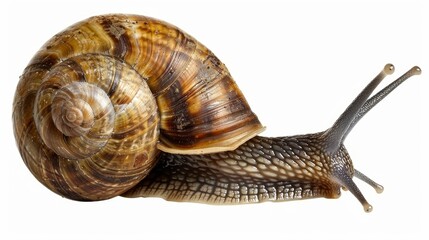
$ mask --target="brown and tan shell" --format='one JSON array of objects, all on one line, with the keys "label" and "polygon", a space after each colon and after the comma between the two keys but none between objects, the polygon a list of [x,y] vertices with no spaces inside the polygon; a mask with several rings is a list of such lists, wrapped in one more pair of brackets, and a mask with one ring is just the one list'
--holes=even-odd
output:
[{"label": "brown and tan shell", "polygon": [[155,164],[159,150],[172,153],[209,153],[234,149],[263,130],[263,128],[225,67],[207,48],[176,27],[161,21],[137,15],[105,15],[90,18],[71,26],[48,41],[31,60],[21,77],[15,95],[13,113],[14,132],[19,149],[26,165],[37,179],[51,190],[65,197],[78,200],[97,200],[110,198],[125,192],[144,178]]}]

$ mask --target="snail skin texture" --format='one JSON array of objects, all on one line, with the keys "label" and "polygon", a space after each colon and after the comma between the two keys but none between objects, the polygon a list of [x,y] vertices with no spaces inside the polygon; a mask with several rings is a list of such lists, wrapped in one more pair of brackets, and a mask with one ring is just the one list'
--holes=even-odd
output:
[{"label": "snail skin texture", "polygon": [[168,200],[197,202],[213,204],[234,204],[305,199],[320,197],[338,198],[342,188],[350,191],[361,203],[365,211],[370,212],[372,208],[353,181],[355,177],[369,184],[379,193],[383,191],[382,187],[354,168],[343,142],[350,131],[366,113],[406,79],[421,72],[420,68],[414,67],[369,99],[372,92],[385,76],[393,73],[394,67],[390,63],[368,84],[332,126],[325,131],[312,134],[273,138],[257,136],[264,129],[224,65],[211,51],[177,27],[156,19],[134,15],[103,15],[93,17],[72,25],[52,38],[37,52],[23,72],[16,90],[13,107],[13,119],[16,142],[24,162],[31,172],[41,183],[54,192],[69,199],[87,201],[108,199],[119,195],[127,197],[161,197]]}]

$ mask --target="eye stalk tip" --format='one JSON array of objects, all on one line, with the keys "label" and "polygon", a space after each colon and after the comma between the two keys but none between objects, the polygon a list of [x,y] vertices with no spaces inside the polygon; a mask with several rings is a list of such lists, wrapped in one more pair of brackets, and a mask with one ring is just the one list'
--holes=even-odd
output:
[{"label": "eye stalk tip", "polygon": [[420,75],[422,71],[420,67],[416,66],[415,66],[410,70],[413,75]]},{"label": "eye stalk tip", "polygon": [[390,64],[386,64],[383,70],[383,71],[386,75],[390,75],[394,73],[395,69],[394,65],[389,63]]}]

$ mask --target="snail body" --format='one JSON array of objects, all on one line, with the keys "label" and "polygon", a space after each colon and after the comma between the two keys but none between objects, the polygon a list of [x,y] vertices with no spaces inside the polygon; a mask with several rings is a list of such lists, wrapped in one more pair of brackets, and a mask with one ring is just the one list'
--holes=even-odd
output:
[{"label": "snail body", "polygon": [[361,117],[408,77],[420,73],[420,69],[415,67],[373,97],[367,99],[384,76],[393,72],[393,65],[388,65],[362,92],[331,128],[323,132],[298,136],[270,138],[257,136],[264,129],[224,65],[215,55],[199,42],[173,25],[151,18],[134,15],[104,15],[90,18],[73,25],[49,40],[31,60],[20,79],[14,99],[13,116],[15,138],[22,157],[28,168],[41,183],[61,196],[76,200],[102,200],[120,195],[128,197],[158,196],[171,200],[222,204],[227,203],[244,203],[321,197],[334,198],[339,197],[341,186],[349,189],[369,212],[371,208],[352,180],[354,175],[372,185],[380,193],[383,188],[355,169],[343,144],[344,138]]}]

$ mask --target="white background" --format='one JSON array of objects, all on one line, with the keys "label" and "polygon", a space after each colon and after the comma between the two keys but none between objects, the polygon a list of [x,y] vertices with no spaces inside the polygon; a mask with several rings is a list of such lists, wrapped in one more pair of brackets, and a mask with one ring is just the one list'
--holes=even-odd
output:
[{"label": "white background", "polygon": [[[423,143],[427,128],[428,86],[429,65],[424,61],[423,47],[429,43],[423,36],[428,33],[428,26],[424,24],[423,15],[429,14],[420,1],[330,1],[321,3],[314,1],[84,1],[68,1],[9,1],[8,7],[2,7],[3,24],[1,35],[4,50],[2,69],[1,106],[0,136],[2,153],[1,182],[1,195],[2,203],[0,233],[6,235],[4,239],[133,239],[230,239],[234,238],[293,239],[412,239],[423,238],[427,224],[425,192],[428,188],[427,167],[427,140]],[[276,136],[315,132],[328,128],[365,85],[389,62],[396,65],[395,78],[416,64],[422,67],[424,75],[411,79],[395,91],[360,122],[347,138],[346,145],[357,168],[385,186],[385,192],[380,195],[361,182],[357,182],[365,196],[374,207],[374,212],[366,214],[357,200],[347,191],[337,200],[320,199],[301,201],[234,206],[214,206],[198,204],[168,202],[161,199],[126,199],[118,197],[107,201],[85,203],[66,200],[52,193],[35,180],[22,161],[16,147],[12,131],[11,114],[12,99],[19,76],[34,53],[52,36],[69,25],[93,15],[118,12],[147,15],[173,23],[192,35],[209,48],[226,64],[255,112],[267,129],[263,135]],[[394,78],[388,77],[385,84]]]}]

